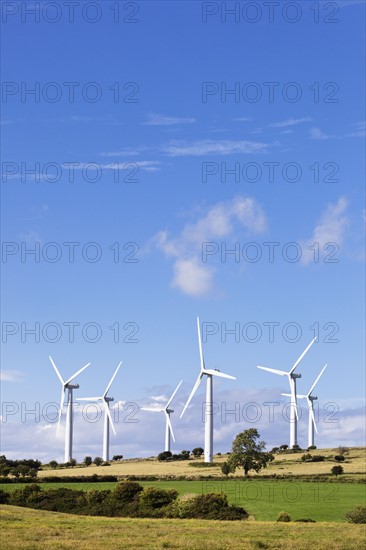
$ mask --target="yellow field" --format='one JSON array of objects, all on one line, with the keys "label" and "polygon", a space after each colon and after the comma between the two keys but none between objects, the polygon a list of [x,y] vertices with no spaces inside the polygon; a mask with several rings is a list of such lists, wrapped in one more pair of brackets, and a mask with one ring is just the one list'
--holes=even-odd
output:
[{"label": "yellow field", "polygon": [[97,546],[106,550],[118,548],[136,550],[140,549],[159,550],[163,549],[208,550],[256,549],[307,550],[322,550],[326,549],[339,550],[357,550],[365,548],[366,542],[364,525],[329,523],[303,524],[246,521],[240,522],[193,520],[163,520],[91,517],[76,516],[51,512],[46,512],[4,505],[0,507],[2,549],[12,549],[31,550],[68,549],[89,550]]},{"label": "yellow field", "polygon": [[[136,459],[134,460],[123,460],[119,463],[112,463],[107,467],[97,467],[93,465],[88,467],[50,470],[43,470],[39,472],[39,477],[54,475],[60,476],[87,475],[92,475],[96,473],[101,475],[108,474],[120,476],[137,475],[149,475],[164,476],[162,475],[196,477],[204,475],[218,476],[222,475],[220,467],[194,468],[188,464],[194,460],[174,462],[159,462],[154,459]],[[329,462],[305,463],[300,460],[303,453],[277,454],[274,461],[265,469],[258,474],[251,473],[256,476],[276,474],[277,475],[312,475],[324,473],[329,473],[335,462]],[[342,463],[345,476],[360,476],[366,474],[366,447],[358,447],[349,449],[349,453],[345,455],[347,460]],[[326,456],[338,454],[336,449],[316,449],[311,454],[320,454]],[[215,456],[214,461],[220,464],[226,460],[228,456]],[[234,476],[238,477],[243,475],[243,471],[237,470]],[[203,462],[203,459],[195,459],[194,462]]]}]

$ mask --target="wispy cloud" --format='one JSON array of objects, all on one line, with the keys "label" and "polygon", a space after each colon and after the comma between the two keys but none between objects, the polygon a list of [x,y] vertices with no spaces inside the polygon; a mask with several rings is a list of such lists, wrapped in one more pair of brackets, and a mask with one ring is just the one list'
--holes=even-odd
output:
[{"label": "wispy cloud", "polygon": [[139,168],[145,171],[155,172],[161,169],[160,165],[163,164],[159,161],[124,161],[126,162],[121,162],[101,165],[101,168],[104,169],[117,170],[126,168],[126,165],[134,166]]},{"label": "wispy cloud", "polygon": [[250,233],[261,233],[266,229],[267,223],[265,215],[258,203],[253,198],[238,196],[231,200],[217,203],[207,210],[205,214],[192,223],[186,224],[177,237],[171,237],[166,230],[161,231],[154,236],[151,242],[168,257],[174,259],[172,286],[191,296],[200,296],[210,293],[213,289],[213,284],[215,269],[202,262],[201,256],[203,243],[229,237],[236,229],[245,230]]},{"label": "wispy cloud", "polygon": [[184,118],[185,117],[168,116],[160,114],[155,113],[151,113],[147,115],[147,120],[142,124],[153,126],[168,126],[184,124],[192,124],[196,122],[196,119],[192,117],[188,117]]},{"label": "wispy cloud", "polygon": [[318,140],[326,140],[331,139],[337,137],[334,135],[327,134],[318,128],[314,127],[310,129],[310,135],[311,139]]},{"label": "wispy cloud", "polygon": [[303,264],[307,264],[314,260],[314,252],[309,247],[317,243],[319,244],[319,251],[321,256],[323,256],[329,252],[323,248],[328,243],[336,243],[339,247],[343,244],[345,233],[348,223],[348,219],[346,212],[349,203],[345,197],[340,197],[336,203],[332,203],[327,206],[314,230],[311,237],[301,243],[303,252],[302,259]]},{"label": "wispy cloud", "polygon": [[268,144],[250,141],[220,140],[222,141],[210,140],[200,140],[202,141],[189,142],[175,141],[161,147],[162,152],[170,156],[201,156],[211,154],[222,155],[239,154],[237,153],[248,154],[265,152],[268,148]]},{"label": "wispy cloud", "polygon": [[145,151],[149,149],[148,147],[137,147],[135,148],[130,147],[116,151],[104,152],[99,153],[100,156],[107,157],[118,157],[133,156],[137,156],[141,154],[141,152]]},{"label": "wispy cloud", "polygon": [[23,377],[24,377],[23,373],[15,370],[8,371],[6,370],[1,370],[0,373],[0,381],[3,382],[7,382],[18,383],[23,381]]},{"label": "wispy cloud", "polygon": [[366,123],[365,121],[362,121],[352,124],[353,129],[352,132],[348,133],[346,137],[365,137],[366,133]]},{"label": "wispy cloud", "polygon": [[294,126],[308,122],[310,122],[313,120],[309,117],[303,117],[305,118],[300,118],[294,119],[296,118],[290,118],[286,120],[270,124],[269,127],[276,128],[284,128]]},{"label": "wispy cloud", "polygon": [[238,118],[233,118],[234,121],[241,122],[247,122],[252,120],[251,118],[245,117],[236,117]]}]

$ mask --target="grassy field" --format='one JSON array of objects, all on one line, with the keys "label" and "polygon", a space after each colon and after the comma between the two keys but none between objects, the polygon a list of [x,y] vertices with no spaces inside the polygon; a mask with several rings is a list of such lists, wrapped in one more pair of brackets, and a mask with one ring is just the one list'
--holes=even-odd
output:
[{"label": "grassy field", "polygon": [[40,550],[61,550],[75,548],[79,550],[89,550],[97,545],[106,550],[120,548],[134,550],[142,549],[157,550],[165,549],[178,550],[225,550],[240,549],[303,550],[323,550],[329,548],[333,550],[355,550],[364,549],[366,542],[364,525],[328,523],[307,524],[262,522],[249,521],[237,522],[193,520],[159,520],[116,518],[86,517],[39,511],[3,505],[0,509],[2,549]]},{"label": "grassy field", "polygon": [[[264,521],[275,521],[281,510],[290,513],[292,519],[313,519],[317,521],[345,522],[344,513],[358,505],[366,505],[366,488],[365,484],[351,483],[291,482],[266,480],[250,481],[232,480],[224,481],[163,481],[141,482],[142,486],[152,486],[167,489],[173,488],[178,490],[180,494],[191,493],[223,492],[227,494],[229,502],[242,506],[257,520]],[[41,488],[52,489],[65,486],[76,490],[113,489],[116,483],[44,483]],[[4,484],[2,488],[9,491],[26,486],[19,484]]]},{"label": "grassy field", "polygon": [[[228,458],[225,454],[221,456],[215,456],[214,460],[218,465],[214,467],[195,468],[189,465],[193,462],[203,462],[202,459],[174,462],[159,462],[155,459],[147,459],[123,460],[119,463],[113,462],[107,467],[97,467],[93,465],[89,467],[50,470],[46,469],[39,472],[39,477],[52,475],[63,476],[78,475],[109,474],[123,477],[128,475],[183,476],[196,477],[208,475],[215,476],[221,476],[220,464]],[[265,469],[261,471],[258,475],[312,475],[329,473],[335,462],[331,460],[314,463],[305,463],[300,460],[303,453],[275,454],[275,460]],[[366,475],[366,447],[350,448],[343,466],[346,477],[361,477]],[[321,454],[327,457],[338,454],[337,449],[316,449],[311,454]],[[240,477],[244,474],[238,469],[234,477]]]}]

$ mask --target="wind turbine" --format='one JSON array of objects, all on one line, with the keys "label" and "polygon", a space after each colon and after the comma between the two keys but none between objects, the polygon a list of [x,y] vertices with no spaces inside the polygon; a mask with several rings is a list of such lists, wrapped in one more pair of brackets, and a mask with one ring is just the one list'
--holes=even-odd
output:
[{"label": "wind turbine", "polygon": [[142,407],[141,410],[152,412],[164,412],[166,420],[165,439],[165,451],[170,451],[170,435],[175,443],[175,439],[170,418],[170,414],[174,412],[174,410],[169,408],[169,407],[179,388],[183,381],[181,380],[168,401],[165,407],[160,409],[156,408],[150,408]]},{"label": "wind turbine", "polygon": [[213,377],[215,376],[223,378],[235,380],[236,378],[230,375],[225,374],[216,369],[206,369],[205,366],[202,348],[200,325],[199,318],[197,317],[198,340],[199,344],[200,360],[200,371],[191,393],[186,403],[180,416],[181,419],[198,388],[203,377],[206,376],[206,386],[205,431],[204,456],[204,461],[207,463],[213,463]]},{"label": "wind turbine", "polygon": [[66,389],[68,393],[67,397],[66,429],[65,430],[65,455],[64,457],[65,463],[72,460],[73,432],[73,390],[79,388],[79,384],[71,384],[72,380],[78,376],[83,371],[90,366],[90,362],[79,370],[72,376],[68,380],[64,381],[51,356],[49,356],[50,361],[62,385],[58,418],[57,435],[59,430]]},{"label": "wind turbine", "polygon": [[110,425],[115,436],[116,434],[110,410],[109,403],[115,399],[107,395],[116,376],[122,364],[122,360],[118,365],[107,386],[102,396],[90,397],[82,398],[78,398],[78,401],[102,401],[104,408],[104,419],[103,442],[103,460],[108,462],[109,458],[109,447]]},{"label": "wind turbine", "polygon": [[[315,419],[313,402],[319,398],[311,394],[327,366],[327,363],[325,365],[316,379],[307,395],[298,395],[297,397],[305,400],[306,398],[309,410],[308,425],[308,447],[314,446],[314,427],[317,434],[318,432]],[[285,396],[289,396],[289,394],[281,394]]]},{"label": "wind turbine", "polygon": [[285,371],[273,369],[267,367],[257,366],[257,368],[279,375],[288,377],[290,388],[291,407],[290,408],[290,448],[297,444],[297,425],[298,415],[297,406],[296,383],[296,378],[301,378],[301,374],[295,373],[295,369],[313,344],[317,338],[316,336],[310,343],[297,360],[289,371]]}]

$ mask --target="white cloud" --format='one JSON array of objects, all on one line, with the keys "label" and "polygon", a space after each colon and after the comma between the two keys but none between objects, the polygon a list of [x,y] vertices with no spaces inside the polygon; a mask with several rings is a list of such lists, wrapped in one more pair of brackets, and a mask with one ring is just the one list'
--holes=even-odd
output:
[{"label": "white cloud", "polygon": [[3,382],[16,382],[14,383],[22,382],[24,374],[21,372],[13,370],[11,371],[1,370],[0,373],[0,381]]},{"label": "white cloud", "polygon": [[310,131],[310,135],[311,139],[318,140],[325,140],[330,139],[336,137],[333,135],[325,134],[323,131],[318,128],[313,127]]},{"label": "white cloud", "polygon": [[314,260],[314,251],[308,248],[318,242],[320,255],[324,255],[328,252],[322,248],[328,243],[335,243],[340,247],[343,243],[345,231],[348,223],[346,212],[348,204],[346,197],[340,197],[337,203],[329,204],[314,229],[311,238],[301,243],[302,251],[302,261],[305,265]]},{"label": "white cloud", "polygon": [[168,116],[155,113],[150,113],[148,117],[147,121],[143,123],[144,125],[157,126],[167,126],[183,124],[192,124],[196,122],[196,119],[191,117],[185,117],[187,118],[180,117]]},{"label": "white cloud", "polygon": [[211,242],[217,239],[223,239],[233,235],[236,230],[245,231],[252,233],[261,233],[265,231],[267,224],[265,215],[261,208],[253,198],[238,196],[233,199],[215,204],[203,215],[194,222],[186,224],[177,237],[171,238],[166,230],[161,231],[155,235],[152,241],[167,257],[174,258],[172,287],[180,289],[183,293],[193,296],[200,296],[212,292],[215,269],[202,262],[202,247],[203,243]]},{"label": "white cloud", "polygon": [[278,128],[282,128],[289,127],[308,122],[312,121],[312,119],[308,117],[303,117],[305,118],[297,118],[299,119],[292,118],[282,121],[270,124],[269,127]]},{"label": "white cloud", "polygon": [[347,137],[365,137],[366,133],[366,121],[362,121],[357,123],[352,124],[353,130],[353,131],[347,134]]},{"label": "white cloud", "polygon": [[233,118],[234,121],[241,122],[247,122],[252,120],[251,118],[245,117],[240,117],[236,118]]},{"label": "white cloud", "polygon": [[170,156],[201,156],[211,154],[221,155],[240,154],[238,153],[246,154],[266,152],[268,144],[263,143],[248,141],[222,140],[223,141],[207,140],[200,140],[202,141],[188,142],[171,142],[161,148],[162,152]]}]

